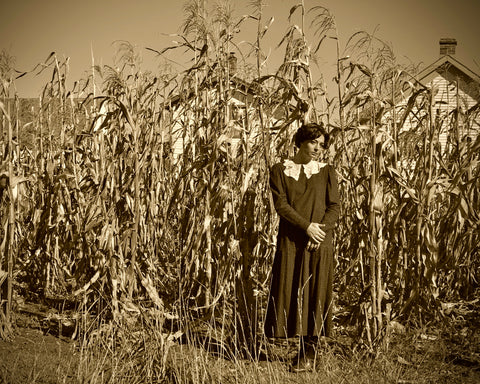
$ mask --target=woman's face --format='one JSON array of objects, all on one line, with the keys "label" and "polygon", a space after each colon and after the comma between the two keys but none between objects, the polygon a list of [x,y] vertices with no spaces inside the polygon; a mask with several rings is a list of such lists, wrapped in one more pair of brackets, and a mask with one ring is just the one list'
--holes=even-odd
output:
[{"label": "woman's face", "polygon": [[315,139],[303,141],[300,145],[300,146],[299,150],[305,158],[312,159],[316,159],[319,157],[321,149],[323,148],[324,142],[325,139],[323,135]]}]

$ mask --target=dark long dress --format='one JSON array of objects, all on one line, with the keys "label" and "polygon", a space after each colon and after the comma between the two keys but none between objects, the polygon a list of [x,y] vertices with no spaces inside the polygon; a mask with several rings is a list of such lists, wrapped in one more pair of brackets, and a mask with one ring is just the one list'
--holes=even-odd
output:
[{"label": "dark long dress", "polygon": [[[312,161],[305,166],[288,161],[272,166],[270,184],[276,210],[280,217],[276,252],[273,265],[270,292],[265,323],[265,333],[267,337],[322,336],[330,336],[332,327],[332,299],[334,262],[333,255],[333,230],[339,215],[340,203],[337,183],[334,169],[329,165]],[[312,252],[306,250],[308,239],[306,231],[311,222],[321,223],[325,224],[326,237],[318,249]]]}]

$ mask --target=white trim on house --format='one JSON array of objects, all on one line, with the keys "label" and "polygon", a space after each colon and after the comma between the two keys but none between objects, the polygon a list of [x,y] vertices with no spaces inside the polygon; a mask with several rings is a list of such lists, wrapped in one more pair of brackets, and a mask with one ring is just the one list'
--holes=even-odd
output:
[{"label": "white trim on house", "polygon": [[[480,113],[476,116],[474,120],[467,124],[469,128],[468,132],[463,131],[462,118],[456,123],[455,114],[457,110],[463,116],[474,108],[480,108],[480,76],[475,73],[450,55],[444,55],[420,72],[414,79],[420,87],[434,90],[433,113],[437,122],[442,124],[437,139],[443,151],[447,150],[449,138],[457,134],[460,140],[468,138],[474,140],[480,133]],[[414,106],[401,128],[401,132],[413,130],[420,124],[425,116],[422,112],[424,108]],[[413,91],[413,89],[403,95],[403,100],[395,105],[397,119],[401,116]],[[458,132],[449,132],[447,128],[452,126],[452,122],[457,124]],[[384,116],[385,121],[392,120],[393,113],[389,111]]]}]

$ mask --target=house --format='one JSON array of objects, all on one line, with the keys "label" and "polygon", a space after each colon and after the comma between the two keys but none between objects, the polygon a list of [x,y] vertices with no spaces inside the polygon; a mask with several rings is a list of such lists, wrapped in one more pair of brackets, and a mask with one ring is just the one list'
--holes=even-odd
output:
[{"label": "house", "polygon": [[264,103],[263,110],[263,125],[272,133],[284,123],[295,121],[296,116],[294,104],[298,103],[298,98],[292,97],[294,101],[282,102],[281,92],[273,92],[269,95],[260,92],[261,85],[258,81],[248,82],[237,75],[237,59],[232,52],[228,60],[228,74],[220,73],[207,76],[196,87],[192,86],[186,91],[177,94],[169,99],[165,104],[165,108],[168,112],[169,130],[164,142],[170,142],[175,160],[183,154],[195,135],[203,135],[202,131],[214,126],[217,143],[235,151],[242,138],[250,142],[260,137],[259,100],[262,98],[271,100]]},{"label": "house", "polygon": [[[438,135],[438,141],[443,152],[462,140],[475,140],[480,131],[480,76],[458,60],[455,55],[457,40],[449,38],[442,38],[439,42],[439,58],[416,75],[415,81],[417,89],[433,89],[433,96],[431,106]],[[400,127],[400,132],[414,129],[421,125],[425,125],[425,116],[428,109],[419,105],[426,100],[420,98],[411,109],[405,108],[412,93],[411,91],[404,96],[403,101],[397,104],[396,108],[397,116],[404,119],[396,124]],[[393,113],[389,113],[386,117],[391,117]],[[405,114],[406,109],[409,113]]]},{"label": "house", "polygon": [[[200,96],[196,95],[193,91],[183,95],[176,95],[168,101],[166,108],[170,113],[170,131],[167,140],[171,143],[174,158],[178,158],[184,151],[185,147],[195,134],[194,130],[203,124],[197,120],[212,119],[212,116],[205,116],[210,112],[217,111],[222,108],[220,104],[224,95],[220,95],[218,81],[213,81],[205,87]],[[228,138],[231,145],[235,146],[240,139],[242,130],[244,129],[247,109],[252,109],[254,105],[254,93],[247,83],[233,75],[229,82],[229,98],[223,107],[224,111],[223,115],[224,123],[228,128]],[[198,112],[202,116],[195,116]]]}]

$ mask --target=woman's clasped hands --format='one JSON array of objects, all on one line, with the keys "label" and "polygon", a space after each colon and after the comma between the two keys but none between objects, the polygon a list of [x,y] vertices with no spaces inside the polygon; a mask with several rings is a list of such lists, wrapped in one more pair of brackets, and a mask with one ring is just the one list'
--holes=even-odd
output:
[{"label": "woman's clasped hands", "polygon": [[307,235],[309,236],[309,240],[306,247],[308,251],[314,251],[318,248],[325,238],[326,234],[324,230],[325,224],[315,223],[310,223],[309,227],[307,229]]}]

